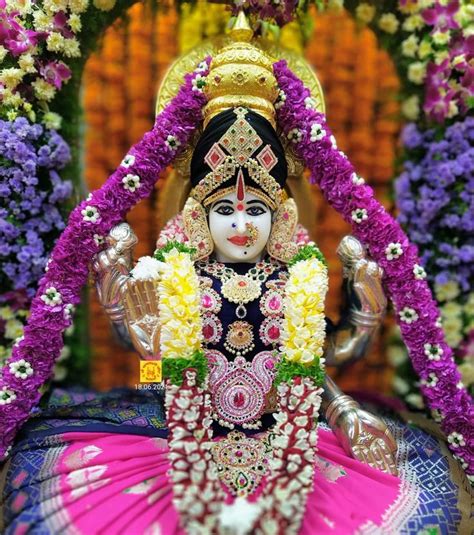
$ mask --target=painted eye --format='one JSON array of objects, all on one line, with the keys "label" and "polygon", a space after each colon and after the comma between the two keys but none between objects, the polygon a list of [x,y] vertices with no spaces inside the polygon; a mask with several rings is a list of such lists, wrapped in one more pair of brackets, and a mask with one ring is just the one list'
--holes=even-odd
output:
[{"label": "painted eye", "polygon": [[257,206],[252,206],[247,209],[247,214],[254,217],[262,215],[267,212],[266,211],[264,208]]},{"label": "painted eye", "polygon": [[232,215],[234,212],[234,208],[230,206],[222,205],[215,209],[216,214],[217,213],[225,216]]}]

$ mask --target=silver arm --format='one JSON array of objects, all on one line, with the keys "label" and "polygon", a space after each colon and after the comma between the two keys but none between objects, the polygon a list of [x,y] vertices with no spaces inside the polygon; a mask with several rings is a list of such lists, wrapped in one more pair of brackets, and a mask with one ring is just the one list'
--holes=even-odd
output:
[{"label": "silver arm", "polygon": [[95,273],[96,287],[99,299],[110,320],[116,334],[123,344],[130,348],[131,342],[125,319],[125,312],[121,292],[123,287],[130,278],[129,273],[132,268],[132,257],[133,249],[137,242],[137,238],[130,226],[126,223],[122,223],[112,228],[107,237],[107,248],[97,254],[93,261],[92,266]]},{"label": "silver arm", "polygon": [[[343,274],[345,281],[346,305],[349,309],[347,314],[343,315],[334,332],[329,335],[325,351],[326,363],[330,365],[338,365],[359,359],[365,354],[385,314],[386,300],[382,286],[382,271],[376,263],[368,259],[365,250],[360,242],[352,236],[346,236],[341,242],[337,251],[343,265]],[[395,475],[397,474],[396,461],[397,444],[383,420],[362,409],[356,401],[342,392],[330,377],[326,377],[322,397],[322,408],[328,423],[346,452],[355,458],[377,469]]]},{"label": "silver arm", "polygon": [[327,338],[325,356],[327,365],[339,366],[350,361],[358,360],[365,354],[372,340],[374,335],[384,316],[386,307],[386,300],[382,286],[382,279],[383,271],[376,263],[368,259],[364,248],[360,242],[352,236],[345,236],[341,242],[337,251],[343,265],[343,274],[345,281],[346,304],[348,311],[341,319],[335,330]]}]

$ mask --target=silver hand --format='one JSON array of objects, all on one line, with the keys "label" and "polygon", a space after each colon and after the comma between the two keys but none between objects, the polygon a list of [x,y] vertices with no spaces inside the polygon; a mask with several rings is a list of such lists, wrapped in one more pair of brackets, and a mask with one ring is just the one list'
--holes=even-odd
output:
[{"label": "silver hand", "polygon": [[393,475],[397,475],[396,457],[397,445],[389,429],[381,419],[362,409],[351,397],[344,395],[331,379],[326,378],[323,396],[323,409],[329,425],[348,454],[372,467]]},{"label": "silver hand", "polygon": [[124,304],[126,316],[126,321],[132,342],[135,348],[141,357],[148,360],[152,358],[158,358],[160,346],[160,330],[157,286],[158,288],[158,281],[143,280],[138,280],[130,278],[122,290]]}]

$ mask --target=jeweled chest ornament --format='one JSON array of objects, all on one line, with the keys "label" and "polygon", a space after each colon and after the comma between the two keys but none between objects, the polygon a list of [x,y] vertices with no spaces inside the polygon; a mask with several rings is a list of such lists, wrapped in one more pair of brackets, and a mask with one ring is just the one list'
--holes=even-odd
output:
[{"label": "jeweled chest ornament", "polygon": [[239,320],[229,325],[224,346],[227,351],[234,354],[238,357],[242,357],[250,351],[254,349],[254,339],[253,328],[251,324],[245,321]]},{"label": "jeweled chest ornament", "polygon": [[278,358],[274,352],[264,351],[257,354],[250,363],[241,356],[236,357],[233,362],[229,362],[221,352],[216,350],[207,350],[206,354],[210,370],[209,383],[214,411],[213,416],[221,425],[232,429],[237,424],[244,428],[255,429],[261,426],[260,418],[265,411],[267,404],[267,398],[272,386]]},{"label": "jeweled chest ornament", "polygon": [[217,314],[219,313],[222,307],[222,300],[220,296],[212,287],[212,279],[201,275],[199,278],[200,289],[201,295],[200,306],[202,314],[202,332],[205,343],[210,344],[218,344],[222,336],[223,330],[222,324]]},{"label": "jeweled chest ornament", "polygon": [[228,434],[226,438],[215,443],[212,447],[211,452],[216,465],[219,479],[233,496],[246,498],[254,492],[268,471],[268,457],[272,454],[272,449],[268,442],[264,439],[247,438],[243,433],[237,431],[233,431]]},{"label": "jeweled chest ornament", "polygon": [[[261,293],[261,286],[259,282],[244,275],[236,274],[224,282],[223,282],[221,290],[224,297],[229,301],[236,304],[246,304],[260,297]],[[240,317],[245,317],[245,314],[241,316],[242,315],[236,314]]]}]

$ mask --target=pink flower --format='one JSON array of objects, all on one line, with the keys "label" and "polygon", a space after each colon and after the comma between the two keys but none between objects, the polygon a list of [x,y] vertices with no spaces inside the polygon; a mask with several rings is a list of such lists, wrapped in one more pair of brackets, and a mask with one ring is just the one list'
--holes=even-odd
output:
[{"label": "pink flower", "polygon": [[65,12],[59,10],[54,16],[53,20],[54,26],[54,30],[60,33],[67,38],[71,38],[75,36],[70,27],[67,21],[67,16]]},{"label": "pink flower", "polygon": [[451,88],[448,82],[451,76],[452,72],[449,59],[446,59],[439,65],[433,62],[429,64],[427,68],[426,81],[425,101],[423,108],[428,117],[436,121],[441,123],[449,116],[450,110],[450,103],[455,101],[457,97],[457,91]]},{"label": "pink flower", "polygon": [[[9,38],[10,36],[10,32],[11,28],[10,19],[6,12],[0,12],[0,45],[4,45],[5,44],[5,40]],[[1,5],[0,8],[2,7]]]},{"label": "pink flower", "polygon": [[26,29],[21,25],[12,17],[0,18],[0,44],[3,44],[14,56],[18,56],[24,53],[34,46],[48,35],[46,32],[38,32]]},{"label": "pink flower", "polygon": [[449,57],[453,67],[460,71],[464,71],[465,68],[474,57],[474,35],[466,36],[459,34],[450,41],[449,50]]},{"label": "pink flower", "polygon": [[441,123],[448,117],[450,110],[450,103],[455,100],[456,93],[446,82],[445,86],[442,85],[428,84],[425,95],[425,102],[423,108],[426,114],[431,118],[440,123]]},{"label": "pink flower", "polygon": [[63,82],[67,81],[71,76],[71,71],[63,62],[57,61],[49,61],[51,62],[41,65],[39,71],[40,73],[47,82],[59,89],[61,88]]},{"label": "pink flower", "polygon": [[426,9],[422,12],[422,16],[426,23],[434,27],[438,30],[445,31],[451,29],[455,29],[459,28],[459,24],[455,21],[454,16],[459,9],[459,0],[454,0],[445,6],[441,5],[438,0],[433,8]]}]

